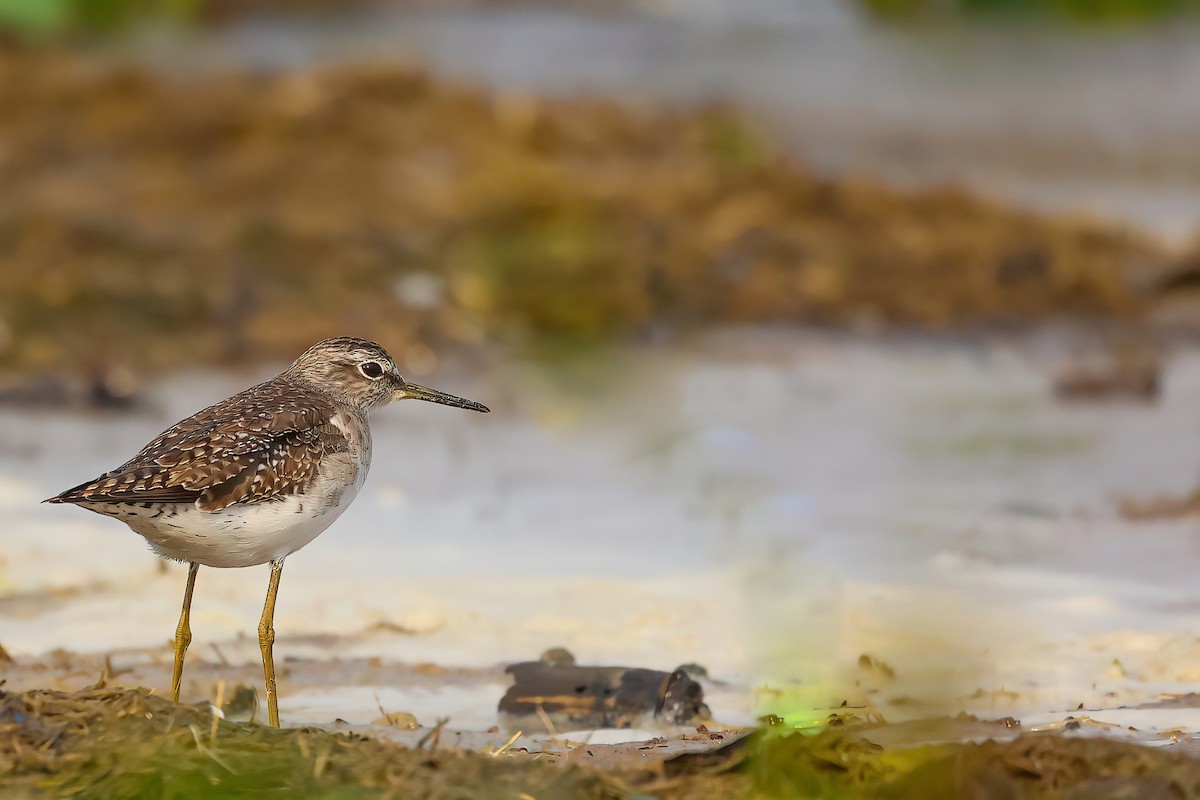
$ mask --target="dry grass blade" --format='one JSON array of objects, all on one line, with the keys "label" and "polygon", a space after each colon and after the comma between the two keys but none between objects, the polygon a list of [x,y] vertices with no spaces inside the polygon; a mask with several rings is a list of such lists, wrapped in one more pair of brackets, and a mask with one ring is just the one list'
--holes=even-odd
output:
[{"label": "dry grass blade", "polygon": [[508,750],[514,742],[523,735],[523,731],[517,731],[500,747],[491,753],[490,754],[491,757],[498,757]]}]

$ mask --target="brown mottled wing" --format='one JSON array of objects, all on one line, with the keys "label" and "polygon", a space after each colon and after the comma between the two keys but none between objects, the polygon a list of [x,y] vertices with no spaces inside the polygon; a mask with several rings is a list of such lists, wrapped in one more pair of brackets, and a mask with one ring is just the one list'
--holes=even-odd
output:
[{"label": "brown mottled wing", "polygon": [[126,464],[52,498],[49,502],[195,503],[200,510],[215,511],[239,503],[254,503],[302,491],[316,478],[319,461],[326,454],[347,450],[348,443],[341,429],[330,421],[338,411],[330,399],[302,388],[271,380],[206,409],[162,433]]}]

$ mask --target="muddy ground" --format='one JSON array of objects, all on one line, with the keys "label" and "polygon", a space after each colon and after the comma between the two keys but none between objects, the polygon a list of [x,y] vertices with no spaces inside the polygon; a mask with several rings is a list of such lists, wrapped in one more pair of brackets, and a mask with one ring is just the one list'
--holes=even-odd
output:
[{"label": "muddy ground", "polygon": [[[111,688],[103,678],[92,687],[71,692],[50,690],[0,691],[0,773],[5,797],[258,797],[263,791],[315,797],[540,798],[731,798],[751,797],[1186,798],[1200,796],[1200,760],[1173,747],[1154,748],[1103,738],[1021,732],[1018,720],[983,722],[967,716],[905,727],[896,737],[886,724],[859,721],[852,713],[839,716],[822,733],[807,735],[767,727],[747,736],[713,734],[703,729],[674,738],[622,745],[561,742],[558,748],[532,752],[511,744],[465,749],[439,728],[423,731],[414,746],[400,746],[379,732],[299,728],[276,729],[221,719],[209,704],[175,705],[147,690]],[[715,740],[714,747],[679,753],[678,743]],[[931,736],[957,740],[969,735],[982,743],[930,743]]]}]

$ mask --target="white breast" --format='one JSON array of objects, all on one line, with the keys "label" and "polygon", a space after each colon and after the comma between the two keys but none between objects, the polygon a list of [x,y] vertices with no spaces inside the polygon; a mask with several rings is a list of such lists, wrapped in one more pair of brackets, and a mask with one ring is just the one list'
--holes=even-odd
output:
[{"label": "white breast", "polygon": [[161,505],[148,509],[137,508],[115,515],[147,540],[153,550],[163,557],[215,567],[248,567],[282,558],[302,548],[331,525],[356,496],[360,483],[349,485],[315,486],[306,494],[247,505],[239,504],[214,512],[202,512],[192,504]]},{"label": "white breast", "polygon": [[214,512],[201,511],[193,504],[163,504],[150,507],[97,505],[96,510],[120,519],[145,538],[155,552],[166,558],[224,568],[253,566],[283,558],[305,546],[331,525],[353,501],[366,478],[370,459],[370,434],[363,428],[351,439],[351,451],[327,455],[323,460],[318,479],[302,494],[248,504],[236,504]]}]

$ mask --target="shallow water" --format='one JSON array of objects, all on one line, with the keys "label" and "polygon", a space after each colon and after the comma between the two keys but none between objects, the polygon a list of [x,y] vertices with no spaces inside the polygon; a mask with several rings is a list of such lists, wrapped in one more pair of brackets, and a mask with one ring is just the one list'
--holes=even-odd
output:
[{"label": "shallow water", "polygon": [[[1200,594],[1193,579],[1200,542],[1196,522],[1128,523],[1116,513],[1117,498],[1190,492],[1200,472],[1195,410],[1200,393],[1200,351],[1180,350],[1169,358],[1163,398],[1155,405],[1073,405],[1054,400],[1048,380],[1064,353],[1057,342],[865,341],[798,332],[730,331],[669,349],[631,349],[565,375],[534,364],[497,359],[488,377],[430,376],[428,383],[487,402],[495,412],[486,417],[412,403],[377,413],[373,472],[354,506],[331,529],[286,563],[277,620],[277,658],[374,658],[496,671],[471,684],[305,686],[283,696],[284,719],[364,723],[379,716],[376,692],[388,710],[412,710],[423,722],[450,713],[457,727],[487,729],[505,681],[496,665],[534,658],[546,647],[567,646],[581,661],[669,669],[690,660],[705,665],[716,682],[707,688],[718,721],[740,725],[764,710],[819,718],[842,701],[873,706],[891,721],[967,709],[988,716],[1014,715],[1028,724],[1061,720],[1081,704],[1091,717],[1193,688],[1200,677]],[[139,538],[112,520],[36,501],[119,463],[174,419],[251,381],[251,376],[179,375],[158,386],[150,412],[116,417],[7,410],[0,411],[0,642],[13,654],[141,648],[167,659],[184,575],[178,566],[163,572]],[[194,652],[238,664],[258,657],[253,635],[267,573],[260,570],[201,570],[193,613]],[[1145,729],[1200,729],[1200,709],[1122,710],[1120,722]],[[864,652],[891,665],[895,678],[855,666]]]}]

